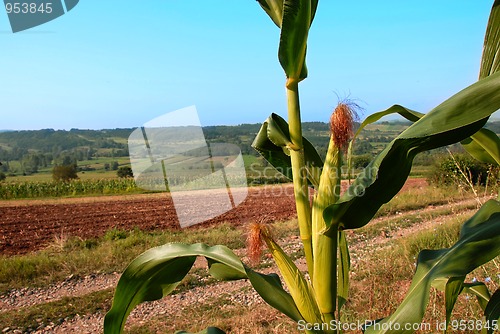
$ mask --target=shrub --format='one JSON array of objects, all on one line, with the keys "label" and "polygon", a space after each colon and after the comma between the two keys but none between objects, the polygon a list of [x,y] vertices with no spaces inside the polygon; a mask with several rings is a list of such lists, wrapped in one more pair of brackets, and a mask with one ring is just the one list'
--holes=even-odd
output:
[{"label": "shrub", "polygon": [[132,177],[133,177],[133,172],[131,168],[132,167],[126,166],[122,167],[120,167],[117,171],[117,176],[121,178]]},{"label": "shrub", "polygon": [[352,167],[357,169],[358,168],[364,168],[371,162],[372,158],[373,157],[369,154],[362,154],[364,155],[354,156],[352,159]]},{"label": "shrub", "polygon": [[492,179],[497,180],[494,176],[498,174],[499,170],[490,165],[478,161],[466,154],[459,154],[461,155],[450,156],[441,158],[436,164],[428,180],[432,183],[439,185],[462,184],[470,182],[475,185],[484,185]]},{"label": "shrub", "polygon": [[72,164],[73,165],[58,165],[54,166],[52,175],[54,180],[59,182],[60,181],[67,182],[73,179],[77,179],[78,178],[76,165]]}]

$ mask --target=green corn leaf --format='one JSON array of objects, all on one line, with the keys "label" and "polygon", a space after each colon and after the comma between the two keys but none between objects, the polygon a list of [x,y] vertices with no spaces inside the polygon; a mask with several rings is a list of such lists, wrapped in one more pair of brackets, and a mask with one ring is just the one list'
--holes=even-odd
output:
[{"label": "green corn leaf", "polygon": [[[271,165],[290,179],[292,179],[291,159],[290,159],[288,146],[292,145],[290,137],[288,123],[278,115],[273,113],[263,124],[252,145]],[[319,184],[319,180],[323,163],[321,158],[312,144],[307,139],[303,137],[304,153],[305,163],[308,179],[313,186],[317,188]]]},{"label": "green corn leaf", "polygon": [[[122,329],[129,314],[136,305],[145,301],[151,301],[159,299],[172,291],[181,281],[189,271],[194,263],[196,256],[193,255],[180,257],[178,255],[183,252],[178,245],[167,245],[167,252],[171,255],[163,258],[164,251],[158,248],[154,248],[141,255],[131,263],[121,277],[119,281],[113,303],[113,306],[106,316],[104,325],[105,333],[121,333]],[[162,266],[158,269],[158,265],[160,257]]]},{"label": "green corn leaf", "polygon": [[466,293],[472,294],[476,296],[479,304],[482,309],[485,310],[488,303],[491,297],[488,289],[484,283],[480,282],[477,282],[473,283],[466,283],[463,291]]},{"label": "green corn leaf", "polygon": [[307,68],[305,64],[305,58],[306,54],[308,33],[316,12],[318,0],[257,0],[276,25],[281,29],[278,56],[280,63],[284,70],[289,82],[299,82],[307,77]]},{"label": "green corn leaf", "polygon": [[[480,67],[479,79],[485,78],[495,73],[500,70],[500,0],[495,0],[490,15],[485,36],[483,51]],[[500,165],[500,141],[497,135],[487,129],[483,129],[469,138],[461,142],[464,147],[473,157],[482,162]]]},{"label": "green corn leaf", "polygon": [[307,41],[309,29],[315,16],[318,4],[318,0],[257,0],[276,25],[281,29],[278,56],[280,63],[283,68],[288,79],[288,83],[293,82],[299,82],[307,77],[307,69],[305,61],[307,46]]},{"label": "green corn leaf", "polygon": [[445,298],[446,320],[446,330],[450,322],[452,312],[459,295],[462,291],[464,286],[465,275],[461,277],[453,277],[449,279],[446,284],[445,291]]},{"label": "green corn leaf", "polygon": [[[453,246],[447,249],[435,250],[425,250],[419,253],[416,272],[413,278],[412,283],[405,298],[394,313],[380,322],[378,327],[369,327],[365,333],[414,333],[412,329],[406,330],[407,324],[420,324],[422,320],[428,303],[431,284],[436,278],[463,277],[476,268],[493,259],[500,254],[500,202],[493,200],[488,200],[477,213],[462,226],[459,239]],[[401,330],[397,331],[394,326],[390,327],[383,324],[400,324]]]},{"label": "green corn leaf", "polygon": [[490,299],[490,300],[485,310],[485,314],[487,327],[487,334],[493,333],[494,330],[500,330],[500,289],[497,289]]},{"label": "green corn leaf", "polygon": [[483,128],[470,137],[460,142],[468,153],[476,159],[482,162],[491,164],[500,165],[500,140],[497,135],[493,132],[487,129]]},{"label": "green corn leaf", "polygon": [[500,0],[495,0],[490,15],[487,27],[483,49],[483,53],[481,61],[479,78],[482,79],[500,70]]},{"label": "green corn leaf", "polygon": [[348,246],[345,231],[339,231],[339,252],[340,256],[338,274],[338,288],[337,292],[338,304],[338,309],[339,315],[342,308],[346,303],[348,298],[349,284],[350,262],[350,258]]},{"label": "green corn leaf", "polygon": [[[481,61],[479,79],[485,78],[495,73],[500,70],[500,0],[495,0],[490,15],[484,40],[483,53]],[[500,141],[497,135],[487,129],[483,129],[475,135],[461,142],[464,147],[473,157],[482,162],[500,165]]]},{"label": "green corn leaf", "polygon": [[[334,222],[347,229],[358,228],[367,224],[382,205],[390,200],[403,186],[410,172],[413,159],[420,152],[451,144],[464,139],[476,133],[486,122],[489,116],[500,108],[500,73],[496,73],[486,78],[481,80],[458,93],[435,108],[403,132],[394,140],[361,172],[337,203],[328,207],[324,212],[325,221],[330,224]],[[332,229],[328,229],[326,233],[337,233]]]},{"label": "green corn leaf", "polygon": [[310,24],[312,24],[313,20],[314,20],[317,9],[318,3],[319,0],[311,0],[311,17]]},{"label": "green corn leaf", "polygon": [[296,82],[303,80],[307,77],[307,69],[305,65],[305,58],[306,54],[308,33],[312,20],[313,12],[311,0],[284,0],[283,5],[283,14],[278,55],[279,60],[289,81]]},{"label": "green corn leaf", "polygon": [[[282,28],[281,27],[283,15],[283,0],[257,0],[266,13],[269,15],[272,20],[277,26],[278,28]],[[318,4],[318,0],[311,0],[311,25],[315,15]]]},{"label": "green corn leaf", "polygon": [[267,303],[274,307],[295,321],[303,320],[291,296],[285,291],[276,275],[264,275],[256,272],[244,266],[240,259],[228,248],[224,246],[216,246],[210,247],[203,244],[196,244],[190,245],[176,243],[150,249],[131,262],[122,275],[117,286],[111,310],[107,313],[104,323],[104,334],[116,334],[121,333],[127,317],[134,307],[145,301],[157,300],[170,293],[182,280],[192,267],[197,256],[203,256],[208,260],[210,273],[217,278],[228,280],[248,278],[255,289]]},{"label": "green corn leaf", "polygon": [[278,27],[279,28],[281,28],[282,21],[283,15],[283,0],[256,0],[258,1],[260,5]]},{"label": "green corn leaf", "polygon": [[288,292],[284,290],[278,275],[274,274],[265,275],[246,268],[248,277],[253,287],[266,302],[273,307],[297,322],[303,319],[293,299]]},{"label": "green corn leaf", "polygon": [[[462,289],[460,293],[466,293],[474,295],[477,299],[480,306],[484,311],[490,299],[490,295],[489,291],[487,287],[484,283],[480,282],[474,282],[472,283],[464,283]],[[451,279],[449,278],[437,278],[432,283],[432,287],[433,287],[441,291],[445,292],[447,282]]]}]

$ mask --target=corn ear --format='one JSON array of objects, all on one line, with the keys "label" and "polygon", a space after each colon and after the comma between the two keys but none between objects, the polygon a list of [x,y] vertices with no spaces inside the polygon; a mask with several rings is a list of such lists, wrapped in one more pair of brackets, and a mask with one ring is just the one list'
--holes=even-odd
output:
[{"label": "corn ear", "polygon": [[321,312],[323,321],[328,322],[336,318],[334,316],[336,308],[337,288],[337,234],[331,237],[323,234],[327,226],[323,216],[324,209],[337,201],[339,197],[340,181],[340,170],[336,167],[341,165],[341,152],[331,138],[328,152],[320,180],[320,184],[318,190],[313,202],[312,223],[314,267],[313,285],[315,290],[316,299]]},{"label": "corn ear", "polygon": [[[312,223],[314,268],[313,285],[316,293],[316,297],[322,316],[323,321],[327,323],[335,319],[337,296],[337,271],[338,225],[332,220],[325,221],[323,214],[324,210],[329,206],[337,202],[340,196],[342,156],[353,134],[353,124],[357,117],[359,106],[347,100],[339,103],[332,115],[330,121],[330,129],[331,133],[329,146],[319,183],[318,191],[313,202]],[[324,235],[327,229],[335,231],[329,235]],[[345,276],[342,271],[342,279],[344,282]],[[343,296],[347,293],[342,290]]]}]

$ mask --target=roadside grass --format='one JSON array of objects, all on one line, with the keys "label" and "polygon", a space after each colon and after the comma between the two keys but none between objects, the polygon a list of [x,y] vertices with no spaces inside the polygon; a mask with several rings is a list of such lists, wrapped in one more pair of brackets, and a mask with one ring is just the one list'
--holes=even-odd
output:
[{"label": "roadside grass", "polygon": [[[147,232],[136,229],[129,231],[114,229],[109,230],[102,238],[85,240],[74,237],[65,238],[64,236],[57,237],[52,245],[41,251],[32,254],[13,256],[0,256],[0,294],[12,289],[24,287],[43,287],[62,280],[71,275],[78,276],[83,276],[93,273],[102,273],[121,272],[136,257],[149,248],[172,242],[195,243],[200,242],[212,245],[223,244],[232,249],[245,248],[246,234],[245,226],[233,226],[228,223],[206,228],[198,228],[169,231]],[[296,233],[296,221],[273,223],[273,229],[279,239]]]},{"label": "roadside grass", "polygon": [[[382,206],[375,216],[375,218],[387,215],[396,214],[399,212],[420,209],[430,206],[450,204],[462,200],[471,199],[475,198],[472,192],[459,188],[451,186],[446,186],[438,187],[430,185],[426,185],[428,186],[412,188],[401,192],[390,201]],[[478,193],[485,196],[489,194],[484,194],[484,190],[478,189]]]},{"label": "roadside grass", "polygon": [[386,219],[380,219],[369,224],[352,233],[354,240],[364,240],[373,238],[382,235],[387,238],[401,230],[407,228],[426,222],[436,220],[444,216],[457,215],[470,212],[471,216],[477,209],[477,202],[470,202],[463,204],[431,210],[427,210],[423,211],[419,210],[413,213],[400,212],[400,214]]}]

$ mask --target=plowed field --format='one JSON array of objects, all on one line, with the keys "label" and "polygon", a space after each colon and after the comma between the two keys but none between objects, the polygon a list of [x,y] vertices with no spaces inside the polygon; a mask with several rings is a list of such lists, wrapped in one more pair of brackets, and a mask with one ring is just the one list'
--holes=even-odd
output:
[{"label": "plowed field", "polygon": [[[56,237],[65,236],[65,237],[76,236],[86,239],[101,236],[111,228],[130,229],[137,227],[143,230],[159,230],[180,229],[178,221],[171,197],[167,194],[136,195],[87,198],[78,198],[47,200],[27,200],[5,201],[0,202],[0,253],[7,255],[21,254],[41,249],[54,241]],[[294,218],[296,215],[293,197],[293,190],[291,185],[259,187],[249,189],[248,197],[235,209],[203,223],[189,228],[205,228],[210,225],[225,222],[238,225],[259,219],[274,220],[284,220]],[[407,182],[406,187],[425,186],[425,180],[411,179]],[[207,194],[207,203],[211,197]]]}]

